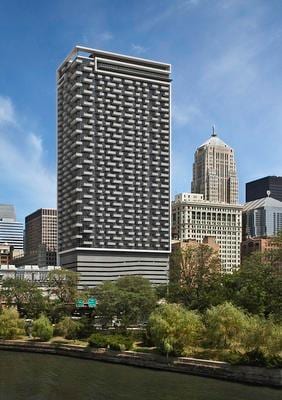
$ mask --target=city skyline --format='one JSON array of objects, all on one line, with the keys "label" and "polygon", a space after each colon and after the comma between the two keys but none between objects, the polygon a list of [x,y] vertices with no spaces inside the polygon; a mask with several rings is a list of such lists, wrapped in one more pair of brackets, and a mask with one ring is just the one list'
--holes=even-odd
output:
[{"label": "city skyline", "polygon": [[[192,179],[190,167],[195,149],[204,141],[209,134],[211,125],[215,124],[218,135],[235,149],[240,187],[240,203],[244,202],[244,186],[246,182],[269,175],[282,175],[282,169],[279,152],[281,139],[279,110],[281,106],[280,58],[279,54],[281,31],[280,27],[282,4],[277,1],[266,2],[260,1],[215,1],[211,4],[203,0],[178,1],[172,4],[168,1],[145,2],[127,1],[106,3],[84,1],[78,15],[75,3],[62,1],[39,5],[32,1],[26,6],[17,1],[12,2],[4,1],[0,4],[1,36],[4,40],[0,45],[2,52],[0,87],[0,142],[3,153],[0,164],[2,186],[1,203],[15,203],[18,220],[38,208],[56,206],[55,156],[56,152],[55,101],[55,69],[68,50],[76,43],[105,50],[167,62],[173,64],[172,188],[172,196],[188,187]],[[22,60],[21,65],[10,62],[14,56]]]}]

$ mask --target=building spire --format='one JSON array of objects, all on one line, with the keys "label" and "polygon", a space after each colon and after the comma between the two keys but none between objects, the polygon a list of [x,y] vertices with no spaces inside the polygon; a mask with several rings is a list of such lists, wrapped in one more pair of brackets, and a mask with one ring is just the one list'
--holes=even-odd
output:
[{"label": "building spire", "polygon": [[215,137],[217,136],[217,135],[215,131],[215,125],[213,125],[212,128],[212,135],[210,136]]}]

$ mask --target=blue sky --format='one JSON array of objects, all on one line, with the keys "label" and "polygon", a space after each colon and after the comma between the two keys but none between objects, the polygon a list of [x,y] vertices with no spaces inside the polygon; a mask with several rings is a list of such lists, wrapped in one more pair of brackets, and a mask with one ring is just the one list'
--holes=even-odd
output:
[{"label": "blue sky", "polygon": [[220,137],[235,149],[240,183],[240,200],[244,201],[244,186],[247,181],[267,175],[282,175],[282,78],[282,1],[278,0],[61,0],[38,1],[1,0],[0,5],[0,172],[0,203],[15,203],[19,220],[38,208],[56,206],[56,106],[55,73],[57,67],[72,48],[76,44],[158,60],[171,63],[173,71],[172,192],[189,191],[191,179],[194,150],[208,138],[214,123]]}]

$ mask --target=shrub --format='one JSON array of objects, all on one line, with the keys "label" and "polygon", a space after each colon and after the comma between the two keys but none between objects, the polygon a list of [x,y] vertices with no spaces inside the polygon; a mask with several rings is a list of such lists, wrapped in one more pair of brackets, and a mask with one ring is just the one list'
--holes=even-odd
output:
[{"label": "shrub", "polygon": [[150,332],[149,329],[146,329],[143,333],[142,338],[142,342],[143,346],[148,347],[153,347],[154,345],[154,343]]},{"label": "shrub", "polygon": [[257,316],[249,318],[247,326],[243,336],[243,347],[250,352],[257,351],[263,352],[269,355],[275,356],[282,351],[282,326],[274,323],[272,319],[266,320]]},{"label": "shrub", "polygon": [[242,332],[242,347],[247,351],[251,351],[255,349],[259,349],[265,346],[266,340],[266,321],[258,316],[252,316],[254,317],[249,317],[248,322],[246,325],[244,332]]},{"label": "shrub", "polygon": [[90,346],[92,347],[99,348],[110,348],[111,350],[115,350],[120,351],[129,350],[133,345],[133,341],[131,337],[120,335],[107,335],[99,333],[95,333],[90,336],[90,337],[88,341]]},{"label": "shrub", "polygon": [[128,336],[118,335],[112,335],[108,337],[108,344],[110,349],[113,350],[122,351],[131,349],[133,345],[133,340],[132,338]]},{"label": "shrub", "polygon": [[32,333],[34,337],[38,337],[40,340],[44,341],[48,341],[52,338],[53,334],[53,327],[47,317],[43,315],[41,315],[38,319],[34,321],[33,326]]},{"label": "shrub", "polygon": [[85,316],[84,316],[79,320],[80,328],[78,332],[78,338],[83,339],[88,338],[95,330],[95,328],[93,326],[93,321],[92,319]]},{"label": "shrub", "polygon": [[[272,356],[276,356],[280,351],[281,354],[282,350],[282,326],[281,324],[277,324],[273,323],[270,319],[270,321],[268,321],[267,333],[268,332],[266,343],[266,350],[268,354]],[[280,363],[281,361],[281,356],[280,358]]]},{"label": "shrub", "polygon": [[242,363],[242,357],[243,357],[242,353],[237,352],[235,351],[236,352],[231,352],[224,354],[223,358],[222,356],[222,361],[224,361],[234,365],[240,365],[238,364]]},{"label": "shrub", "polygon": [[261,350],[256,349],[251,351],[244,354],[238,362],[238,364],[245,365],[256,366],[272,368],[281,368],[282,366],[282,358],[278,355],[275,356],[266,354],[265,352]]},{"label": "shrub", "polygon": [[63,304],[58,301],[58,300],[49,300],[49,301],[46,306],[46,314],[49,319],[52,323],[57,323],[61,321],[64,317],[72,315],[71,314],[72,310],[72,306],[68,304]]},{"label": "shrub", "polygon": [[62,336],[67,339],[74,339],[78,338],[79,332],[81,328],[81,324],[79,322],[75,321],[70,317],[65,317],[57,324],[56,325],[55,329],[55,333],[60,336]]},{"label": "shrub", "polygon": [[8,309],[4,309],[0,315],[0,338],[5,339],[14,339],[23,334],[24,334],[23,322],[24,321],[20,320],[18,311],[14,308],[10,308]]},{"label": "shrub", "polygon": [[107,347],[107,344],[106,335],[104,335],[100,333],[94,333],[89,337],[88,342],[91,347],[100,348]]},{"label": "shrub", "polygon": [[188,311],[182,306],[174,304],[163,304],[154,311],[149,318],[148,329],[149,336],[154,344],[155,344],[162,353],[168,354],[181,355],[185,354],[185,348],[196,345],[200,339],[203,329],[203,325],[200,317],[195,311]]},{"label": "shrub", "polygon": [[248,317],[245,313],[231,304],[231,303],[226,302],[222,304],[207,310],[205,318],[206,334],[209,345],[216,348],[227,348],[235,350],[241,347],[243,334],[248,325]]}]

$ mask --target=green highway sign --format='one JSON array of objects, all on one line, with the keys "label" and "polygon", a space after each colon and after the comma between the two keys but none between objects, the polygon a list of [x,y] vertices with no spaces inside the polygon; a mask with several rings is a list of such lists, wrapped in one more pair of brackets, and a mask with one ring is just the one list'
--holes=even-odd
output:
[{"label": "green highway sign", "polygon": [[83,308],[84,306],[84,300],[82,299],[77,299],[76,303],[76,307],[79,308]]},{"label": "green highway sign", "polygon": [[95,298],[89,298],[88,300],[88,304],[89,308],[93,308],[96,307],[97,302]]}]

